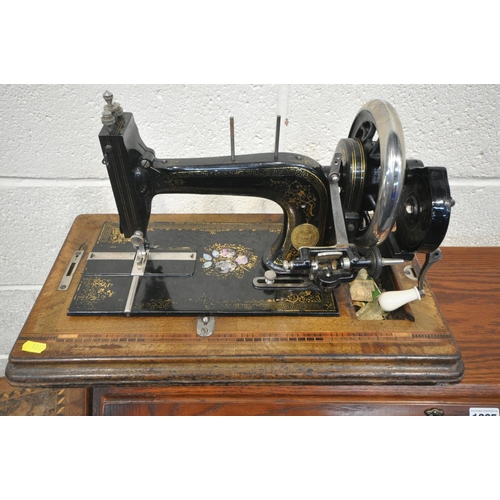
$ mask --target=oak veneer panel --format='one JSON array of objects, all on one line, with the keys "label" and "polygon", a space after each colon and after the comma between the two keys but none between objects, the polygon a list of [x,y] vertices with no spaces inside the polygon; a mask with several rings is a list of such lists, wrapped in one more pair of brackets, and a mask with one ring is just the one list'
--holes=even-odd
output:
[{"label": "oak veneer panel", "polygon": [[89,390],[84,389],[75,389],[67,388],[49,389],[33,387],[15,387],[9,384],[5,378],[0,378],[0,416],[85,416],[90,414],[91,408],[91,402]]},{"label": "oak veneer panel", "polygon": [[[216,330],[210,338],[196,336],[196,317],[71,317],[66,314],[84,266],[80,265],[69,289],[63,292],[56,291],[59,282],[74,251],[81,247],[87,254],[93,247],[104,221],[118,219],[114,215],[84,215],[77,218],[29,317],[12,351],[6,373],[11,383],[26,385],[98,387],[105,384],[120,385],[217,384],[266,383],[349,384],[408,384],[456,382],[462,377],[463,369],[459,350],[429,287],[425,299],[411,304],[407,309],[417,320],[356,321],[347,285],[342,285],[337,292],[340,318],[299,316],[245,317],[216,317]],[[255,223],[280,220],[276,216],[234,215],[191,215],[157,216],[156,220],[220,222],[249,221]],[[21,346],[28,340],[45,343],[48,347],[40,354],[25,353]],[[395,274],[396,280],[402,288],[413,286],[414,282],[405,277],[401,265]]]},{"label": "oak veneer panel", "polygon": [[[390,333],[398,339],[391,347],[387,332],[377,334],[378,324],[367,328],[362,333],[372,336],[369,342],[349,345],[344,336],[352,333],[353,311],[347,307],[348,292],[343,288],[340,294],[343,316],[329,321],[337,321],[335,329],[320,318],[269,318],[262,323],[274,338],[306,338],[312,330],[323,341],[255,341],[257,332],[251,318],[217,318],[217,328],[221,335],[236,335],[254,339],[243,349],[250,372],[232,373],[238,362],[236,342],[225,342],[222,338],[185,340],[194,330],[194,318],[176,318],[168,327],[172,339],[165,348],[165,319],[144,322],[144,318],[92,318],[82,322],[79,318],[69,318],[64,314],[73,292],[57,294],[54,291],[73,251],[82,245],[89,251],[106,216],[89,216],[77,218],[80,229],[71,232],[11,355],[8,371],[19,391],[52,386],[54,391],[80,387],[93,387],[93,410],[95,414],[210,415],[421,415],[436,407],[448,415],[467,415],[470,406],[500,407],[500,318],[498,305],[500,298],[500,248],[443,248],[443,259],[428,272],[429,296],[435,296],[438,304],[422,315],[419,309],[425,302],[411,304],[410,312],[421,318],[414,324],[398,321]],[[328,359],[333,344],[343,356],[352,353],[351,361],[365,349],[378,350],[382,359],[385,351],[409,350],[407,340],[420,328],[437,326],[438,334],[453,333],[454,343],[449,344],[451,360],[455,354],[455,343],[465,365],[465,375],[459,383],[428,385],[398,385],[376,384],[346,385],[337,379],[333,385],[317,371],[317,379],[307,373],[307,359]],[[187,350],[196,353],[234,355],[226,367],[225,375],[233,377],[228,385],[210,385],[202,376],[213,367],[209,358],[197,373],[188,366],[180,384],[172,384],[165,369],[166,352],[178,354],[179,370]],[[21,351],[22,343],[29,338],[47,339],[50,347],[41,357]],[[304,380],[291,377],[286,356],[299,360],[308,378]],[[440,350],[439,339],[423,339],[426,352]],[[129,341],[143,333],[151,335],[149,345]],[[274,371],[274,380],[268,369],[272,363],[283,365],[283,372]],[[268,221],[274,218],[267,216],[244,216],[245,220]],[[182,216],[190,219],[207,220],[207,216]],[[330,347],[320,343],[329,338]],[[230,216],[222,216],[222,220],[235,220]],[[72,282],[73,291],[78,279],[78,275]],[[262,352],[268,356],[263,363]]]}]

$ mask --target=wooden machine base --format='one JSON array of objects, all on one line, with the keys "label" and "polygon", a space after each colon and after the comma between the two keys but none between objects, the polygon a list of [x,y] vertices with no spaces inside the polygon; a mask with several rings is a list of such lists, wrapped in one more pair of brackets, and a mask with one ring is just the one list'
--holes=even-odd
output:
[{"label": "wooden machine base", "polygon": [[[105,221],[117,222],[117,217],[108,215],[82,215],[77,218],[24,327],[12,350],[6,372],[10,384],[45,387],[65,387],[142,386],[239,385],[243,384],[314,385],[389,384],[393,385],[450,384],[460,382],[464,372],[461,354],[430,288],[426,285],[426,296],[420,301],[410,303],[408,312],[416,320],[398,319],[370,321],[357,321],[347,284],[335,291],[340,317],[318,316],[216,316],[215,331],[210,337],[199,337],[196,332],[197,316],[118,317],[114,316],[69,316],[67,312],[81,277],[88,253],[93,247]],[[174,221],[223,223],[232,222],[251,222],[255,224],[280,220],[275,215],[176,215],[153,217],[153,221]],[[85,254],[69,287],[63,291],[57,289],[74,252],[80,248]],[[403,274],[402,266],[395,269],[393,278],[398,288],[409,288],[415,284]],[[26,341],[44,346],[40,353],[26,348]]]}]

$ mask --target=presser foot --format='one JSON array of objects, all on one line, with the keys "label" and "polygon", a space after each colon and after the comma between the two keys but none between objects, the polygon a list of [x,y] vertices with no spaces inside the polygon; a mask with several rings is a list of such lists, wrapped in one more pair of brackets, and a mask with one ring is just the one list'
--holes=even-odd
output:
[{"label": "presser foot", "polygon": [[134,266],[133,275],[135,269],[135,274],[144,274],[144,270],[146,265],[147,260],[149,251],[145,240],[142,231],[137,230],[130,239],[133,246],[136,251],[136,257],[134,262]]}]

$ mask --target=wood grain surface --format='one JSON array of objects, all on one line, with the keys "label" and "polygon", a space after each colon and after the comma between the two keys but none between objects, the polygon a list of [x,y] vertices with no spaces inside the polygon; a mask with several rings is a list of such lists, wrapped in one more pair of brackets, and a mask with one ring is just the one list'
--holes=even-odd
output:
[{"label": "wood grain surface", "polygon": [[3,376],[0,380],[0,416],[85,416],[90,414],[90,393],[85,389],[77,389],[65,388],[49,389],[37,387],[15,387],[9,384]]},{"label": "wood grain surface", "polygon": [[[498,306],[500,282],[500,272],[496,264],[500,257],[500,248],[443,248],[443,259],[429,271],[427,278],[438,304],[424,320],[424,325],[436,327],[433,317],[445,318],[438,326],[442,335],[451,333],[457,349],[465,364],[465,374],[459,383],[426,385],[390,384],[346,384],[339,380],[332,384],[325,380],[284,378],[279,384],[266,377],[270,364],[260,362],[255,340],[244,352],[260,379],[238,380],[238,373],[231,384],[212,385],[194,377],[187,384],[167,385],[160,381],[165,375],[161,342],[153,342],[147,347],[135,343],[133,347],[122,346],[127,342],[96,343],[92,348],[91,334],[115,336],[118,331],[125,337],[144,332],[144,321],[137,318],[115,318],[108,327],[98,318],[92,318],[85,327],[61,314],[70,299],[68,294],[53,294],[63,268],[74,250],[83,243],[71,233],[40,296],[40,307],[29,318],[13,350],[8,368],[19,387],[92,387],[94,414],[115,415],[304,415],[468,415],[471,407],[500,407],[500,315]],[[266,321],[265,327],[277,335],[304,335],[307,328],[312,329],[318,334],[330,334],[333,329],[310,317],[304,324],[293,319]],[[31,356],[20,349],[28,337],[49,340],[61,335],[69,336],[42,357]],[[294,346],[292,351],[301,361],[314,354],[321,360],[328,352],[323,345],[312,347],[316,342],[294,341],[285,344]],[[254,333],[248,319],[224,318],[218,325],[224,331],[247,335]],[[177,334],[191,333],[193,326],[191,318],[176,318]],[[344,319],[334,318],[346,323],[334,333],[349,334],[347,323],[352,324],[353,312],[343,306]],[[396,330],[401,340],[421,326],[418,321],[410,327],[398,325]],[[363,345],[363,349],[384,349],[390,342],[378,338]],[[97,232],[102,219],[95,221],[95,216],[85,216],[82,220],[90,231]],[[338,340],[334,342],[344,354],[350,349],[359,357],[360,346],[347,348],[349,342]],[[194,349],[211,355],[213,347],[196,339]],[[155,320],[146,327],[152,334],[162,336],[162,325]],[[430,352],[439,348],[439,339],[430,338],[423,343]],[[408,343],[397,340],[397,349],[408,348]],[[277,353],[270,361],[283,360],[283,351]],[[422,311],[412,305],[412,311],[418,318]],[[268,350],[274,343],[260,341]],[[258,216],[255,220],[269,220],[267,216]],[[226,365],[228,374],[235,365]],[[77,367],[85,364],[85,374]],[[128,370],[137,373],[132,380]],[[282,366],[289,367],[290,363],[281,361]],[[76,342],[82,335],[87,341]]]},{"label": "wood grain surface", "polygon": [[108,415],[120,414],[129,415],[358,415],[468,415],[471,407],[500,408],[500,402],[500,270],[497,265],[500,258],[500,247],[455,248],[443,248],[443,260],[429,271],[428,280],[461,351],[465,366],[465,375],[460,383],[451,385],[425,386],[346,386],[324,387],[312,386],[212,388],[206,391],[199,387],[161,389],[153,388],[139,393],[127,388],[97,389],[94,393],[94,413]]},{"label": "wood grain surface", "polygon": [[[82,273],[83,265],[79,267],[70,287],[65,291],[58,291],[57,287],[75,250],[91,251],[104,222],[117,217],[102,215],[85,215],[77,218],[29,317],[11,353],[5,375],[12,384],[69,387],[94,387],[102,385],[134,385],[274,383],[331,384],[426,384],[458,382],[464,373],[460,352],[429,287],[424,298],[409,305],[409,310],[415,321],[400,319],[361,321],[356,319],[347,284],[342,285],[335,291],[341,317],[315,316],[218,316],[213,336],[201,337],[196,334],[196,316],[130,316],[68,316],[67,311]],[[161,216],[163,221],[170,220],[192,222],[198,220],[220,223],[246,220],[257,224],[262,221],[277,220],[274,216],[234,215],[191,215]],[[400,288],[410,288],[416,284],[405,276],[402,265],[395,270],[393,278]],[[39,353],[26,352],[23,347],[27,341],[43,344],[47,348]]]}]

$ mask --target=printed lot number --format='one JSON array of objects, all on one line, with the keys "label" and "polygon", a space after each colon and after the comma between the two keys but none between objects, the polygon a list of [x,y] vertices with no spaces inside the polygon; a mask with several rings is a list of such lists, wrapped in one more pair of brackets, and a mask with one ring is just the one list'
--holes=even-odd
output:
[{"label": "printed lot number", "polygon": [[500,413],[498,408],[470,408],[469,411],[469,416],[500,416],[499,413]]}]

